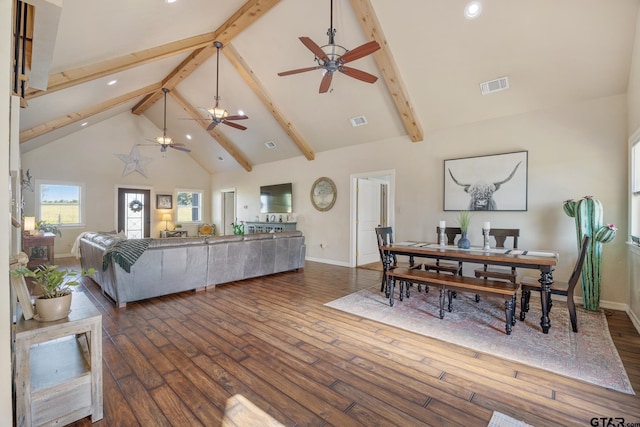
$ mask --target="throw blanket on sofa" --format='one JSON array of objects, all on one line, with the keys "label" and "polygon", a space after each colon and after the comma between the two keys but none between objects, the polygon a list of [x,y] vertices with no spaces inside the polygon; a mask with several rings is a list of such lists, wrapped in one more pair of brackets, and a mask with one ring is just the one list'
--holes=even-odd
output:
[{"label": "throw blanket on sofa", "polygon": [[104,272],[108,268],[109,264],[113,261],[120,265],[129,274],[131,267],[148,247],[152,239],[148,239],[131,239],[118,241],[108,247],[103,256],[103,263],[102,267]]}]

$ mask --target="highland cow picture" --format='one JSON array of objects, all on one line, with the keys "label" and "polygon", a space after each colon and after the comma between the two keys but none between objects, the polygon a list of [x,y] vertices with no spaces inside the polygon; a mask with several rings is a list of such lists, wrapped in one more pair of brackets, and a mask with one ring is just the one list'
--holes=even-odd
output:
[{"label": "highland cow picture", "polygon": [[444,160],[444,211],[459,211],[463,210],[476,211],[527,211],[527,206],[528,151]]}]

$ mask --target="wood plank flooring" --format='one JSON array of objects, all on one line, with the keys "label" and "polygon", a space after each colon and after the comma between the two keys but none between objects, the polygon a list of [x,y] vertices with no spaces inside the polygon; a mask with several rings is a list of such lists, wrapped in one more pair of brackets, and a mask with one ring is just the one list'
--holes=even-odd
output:
[{"label": "wood plank flooring", "polygon": [[[280,274],[223,285],[205,292],[188,292],[131,304],[119,311],[90,279],[83,279],[82,287],[103,314],[104,419],[92,425],[89,418],[71,424],[75,426],[245,426],[268,425],[303,426],[486,426],[494,409],[536,426],[589,426],[591,418],[624,418],[626,423],[640,423],[640,398],[589,384],[363,319],[322,306],[327,302],[380,282],[380,272],[307,262],[304,270]],[[640,392],[640,337],[625,312],[611,312],[608,317],[611,333],[636,392]]]}]

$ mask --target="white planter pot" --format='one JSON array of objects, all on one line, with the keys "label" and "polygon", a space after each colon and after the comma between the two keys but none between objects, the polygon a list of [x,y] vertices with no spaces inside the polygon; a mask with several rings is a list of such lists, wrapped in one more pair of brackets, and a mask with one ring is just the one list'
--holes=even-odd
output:
[{"label": "white planter pot", "polygon": [[68,316],[70,309],[72,293],[70,293],[62,297],[45,299],[43,298],[38,298],[35,300],[36,312],[35,318],[40,321],[52,321],[62,319]]}]

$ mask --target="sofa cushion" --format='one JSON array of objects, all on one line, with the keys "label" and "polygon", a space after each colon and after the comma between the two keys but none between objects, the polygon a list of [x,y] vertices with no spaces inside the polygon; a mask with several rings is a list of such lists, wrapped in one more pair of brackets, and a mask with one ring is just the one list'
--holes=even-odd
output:
[{"label": "sofa cushion", "polygon": [[151,239],[149,246],[150,249],[157,248],[161,248],[179,246],[202,245],[205,243],[205,239],[200,237],[171,237],[167,238],[157,238]]},{"label": "sofa cushion", "polygon": [[210,245],[216,244],[220,244],[243,240],[243,236],[241,235],[224,235],[226,236],[221,236],[209,237],[205,239],[206,243]]},{"label": "sofa cushion", "polygon": [[251,234],[247,234],[243,235],[245,241],[260,240],[273,239],[275,234],[280,234],[278,233],[253,233]]}]

